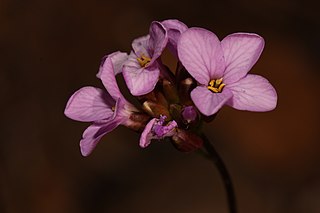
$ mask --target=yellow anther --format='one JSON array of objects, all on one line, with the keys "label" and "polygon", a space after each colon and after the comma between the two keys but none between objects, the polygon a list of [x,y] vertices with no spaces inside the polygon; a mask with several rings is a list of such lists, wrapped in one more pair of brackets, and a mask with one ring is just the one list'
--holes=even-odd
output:
[{"label": "yellow anther", "polygon": [[215,93],[218,93],[220,91],[216,88],[211,86],[206,87],[211,91]]},{"label": "yellow anther", "polygon": [[221,92],[225,85],[225,84],[222,83],[222,85],[221,83],[218,89],[219,92]]},{"label": "yellow anther", "polygon": [[115,106],[112,106],[111,110],[114,112],[115,110]]},{"label": "yellow anther", "polygon": [[137,58],[137,60],[142,68],[143,67],[144,67],[148,65],[149,62],[150,64],[151,58],[148,57],[144,55],[143,56],[142,54],[140,58]]},{"label": "yellow anther", "polygon": [[221,79],[216,79],[210,80],[209,85],[207,87],[209,90],[215,93],[219,93],[222,92],[223,88],[224,88],[225,84],[222,83],[223,79],[224,78],[219,78]]},{"label": "yellow anther", "polygon": [[210,86],[213,87],[215,83],[215,80],[211,80],[209,83]]}]

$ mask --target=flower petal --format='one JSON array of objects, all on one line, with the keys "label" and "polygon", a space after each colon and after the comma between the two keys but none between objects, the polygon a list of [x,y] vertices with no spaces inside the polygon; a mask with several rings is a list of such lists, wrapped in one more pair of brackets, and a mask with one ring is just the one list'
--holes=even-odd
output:
[{"label": "flower petal", "polygon": [[98,143],[103,136],[108,133],[115,129],[119,124],[119,123],[114,120],[110,122],[102,125],[103,124],[93,124],[88,127],[84,132],[83,134],[83,138],[80,142],[80,146],[81,152],[83,156],[87,156],[91,153]]},{"label": "flower petal", "polygon": [[174,19],[170,19],[161,22],[162,24],[165,28],[167,32],[168,36],[168,42],[167,46],[170,51],[176,56],[178,56],[177,49],[177,44],[181,34],[182,33],[188,29],[188,27],[183,23],[178,20]]},{"label": "flower petal", "polygon": [[165,27],[165,29],[168,31],[173,30],[177,30],[181,33],[182,33],[188,29],[187,25],[186,25],[182,22],[176,19],[167,19],[169,20],[165,20],[160,23]]},{"label": "flower petal", "polygon": [[158,80],[160,71],[158,68],[154,67],[148,67],[148,69],[144,68],[139,68],[131,66],[124,66],[123,73],[124,78],[129,89],[132,95],[137,96],[143,95],[148,93],[152,91],[154,88]]},{"label": "flower petal", "polygon": [[104,62],[100,68],[99,72],[97,75],[98,78],[100,78],[105,87],[110,94],[115,100],[120,97],[122,97],[122,95],[119,88],[117,84],[116,78],[115,76],[122,71],[123,64],[128,60],[128,56],[127,53],[117,52],[111,54],[107,57],[106,58]]},{"label": "flower petal", "polygon": [[191,93],[191,97],[195,105],[203,115],[209,116],[214,114],[232,97],[232,93],[226,88],[225,87],[221,93],[214,93],[207,89],[207,88],[203,86],[199,86],[192,90]]},{"label": "flower petal", "polygon": [[184,66],[191,75],[200,83],[206,86],[211,79],[217,79],[222,77],[225,66],[223,56],[223,52],[219,41],[216,35],[209,31],[201,28],[190,28],[183,33],[182,33],[178,42],[178,54],[179,58]]},{"label": "flower petal", "polygon": [[150,67],[156,59],[159,58],[167,44],[168,39],[166,30],[165,30],[163,25],[159,22],[154,21],[154,22],[151,23],[150,30],[149,34],[150,34],[149,46],[150,50],[150,54],[152,57],[151,62],[149,63]]},{"label": "flower petal", "polygon": [[148,50],[149,48],[149,43],[150,35],[145,35],[147,36],[143,36],[136,39],[132,42],[132,47],[137,56],[140,57],[143,55],[149,57],[150,57]]},{"label": "flower petal", "polygon": [[232,85],[228,85],[228,88],[233,92],[233,98],[229,100],[227,104],[236,109],[242,110],[255,111],[268,111],[272,110],[276,107],[277,103],[277,94],[273,86],[269,82],[268,80],[258,75],[249,74],[245,77]]},{"label": "flower petal", "polygon": [[260,56],[262,51],[264,47],[264,42],[263,38],[256,34],[244,33],[237,33],[226,36],[221,42],[222,47],[224,54],[226,64],[226,68],[224,76],[224,83],[232,83],[237,81],[246,75],[256,62]]},{"label": "flower petal", "polygon": [[68,102],[64,112],[66,116],[74,120],[86,122],[96,121],[110,118],[113,114],[112,108],[115,104],[115,102],[108,93],[98,88],[92,87],[83,87],[74,93],[70,98]]},{"label": "flower petal", "polygon": [[155,118],[153,118],[153,119],[149,121],[141,135],[139,144],[140,146],[140,147],[144,148],[148,146],[151,142],[152,137],[153,139],[152,129],[157,119]]}]

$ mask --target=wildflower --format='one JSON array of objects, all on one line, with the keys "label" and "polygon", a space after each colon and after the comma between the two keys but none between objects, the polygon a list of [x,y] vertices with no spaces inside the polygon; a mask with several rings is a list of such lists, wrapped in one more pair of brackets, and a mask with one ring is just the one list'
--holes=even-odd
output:
[{"label": "wildflower", "polygon": [[154,89],[157,82],[159,78],[160,72],[160,65],[157,59],[161,56],[162,52],[166,46],[168,39],[166,30],[160,22],[153,22],[150,27],[149,35],[138,38],[133,41],[132,46],[133,50],[130,54],[128,59],[125,63],[123,69],[123,75],[127,85],[132,95],[136,96],[140,96],[146,94],[150,92]]},{"label": "wildflower", "polygon": [[275,90],[271,84],[264,78],[260,76],[251,74],[247,74],[258,59],[264,47],[264,42],[263,38],[256,34],[244,33],[238,33],[232,34],[226,37],[220,42],[214,33],[201,28],[190,28],[181,35],[177,46],[179,58],[185,68],[198,83],[198,86],[191,91],[191,98],[196,106],[202,114],[209,116],[214,114],[224,105],[228,105],[236,109],[252,111],[268,111],[276,108],[277,99],[277,95]]},{"label": "wildflower", "polygon": [[111,131],[120,125],[124,125],[134,129],[144,128],[143,122],[146,121],[146,117],[140,115],[138,110],[124,98],[119,89],[116,80],[115,75],[120,73],[123,62],[127,60],[127,54],[118,52],[117,52],[106,57],[97,75],[102,81],[107,91],[93,87],[84,87],[75,92],[70,98],[64,112],[66,116],[74,120],[93,123],[84,131],[80,144],[81,152],[84,157],[90,154],[103,136]]}]

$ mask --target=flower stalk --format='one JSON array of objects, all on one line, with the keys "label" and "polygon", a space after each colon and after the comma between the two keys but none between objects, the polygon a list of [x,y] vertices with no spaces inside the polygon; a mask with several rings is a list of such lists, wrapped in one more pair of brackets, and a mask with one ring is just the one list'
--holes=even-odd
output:
[{"label": "flower stalk", "polygon": [[224,185],[227,195],[227,200],[229,209],[229,213],[237,213],[236,200],[233,184],[229,173],[222,159],[218,153],[208,139],[205,134],[202,134],[201,137],[203,140],[203,144],[205,149],[209,155],[210,156],[210,160],[212,160],[219,172],[223,181]]}]

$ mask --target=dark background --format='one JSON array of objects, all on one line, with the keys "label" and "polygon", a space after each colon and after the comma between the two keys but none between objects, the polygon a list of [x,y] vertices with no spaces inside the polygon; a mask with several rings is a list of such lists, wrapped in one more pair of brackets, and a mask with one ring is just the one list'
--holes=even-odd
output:
[{"label": "dark background", "polygon": [[82,132],[89,124],[72,121],[63,115],[65,104],[74,91],[85,85],[103,86],[96,77],[101,57],[116,50],[129,51],[132,39],[147,33],[150,21],[176,18],[191,26],[200,26],[211,30],[221,38],[233,32],[256,32],[266,39],[266,47],[260,59],[251,72],[261,74],[270,80],[277,90],[279,98],[276,110],[266,113],[254,113],[238,111],[225,107],[214,122],[206,126],[206,131],[225,161],[234,181],[240,213],[320,213],[319,118],[319,32],[320,22],[319,7],[311,1],[284,0],[278,1],[231,0],[227,1],[196,1],[192,3],[165,0],[154,2],[125,1],[31,0],[0,0],[0,92],[1,102],[0,185],[0,212],[11,213],[20,212],[29,213],[84,212],[214,212],[227,213],[224,189],[218,173],[213,164],[195,153],[185,154],[176,151],[170,144],[154,143],[145,150],[138,146],[139,135],[123,127],[105,136],[95,151],[87,159],[81,156],[78,145]]}]

